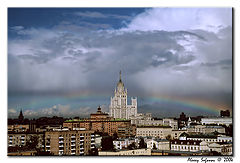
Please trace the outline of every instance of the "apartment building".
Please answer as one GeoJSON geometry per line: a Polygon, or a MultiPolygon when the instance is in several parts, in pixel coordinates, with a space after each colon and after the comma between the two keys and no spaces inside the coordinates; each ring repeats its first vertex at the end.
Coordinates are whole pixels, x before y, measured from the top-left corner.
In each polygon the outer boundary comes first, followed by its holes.
{"type": "Polygon", "coordinates": [[[36,139],[37,142],[38,140],[37,148],[42,148],[44,144],[44,133],[28,132],[8,132],[8,147],[12,147],[19,146],[19,147],[26,146],[28,140],[29,142],[32,139],[36,139]]]}
{"type": "Polygon", "coordinates": [[[83,129],[78,130],[58,129],[60,130],[48,131],[45,134],[45,151],[52,153],[54,155],[87,155],[91,149],[95,148],[95,138],[94,131],[87,130],[83,129]]]}

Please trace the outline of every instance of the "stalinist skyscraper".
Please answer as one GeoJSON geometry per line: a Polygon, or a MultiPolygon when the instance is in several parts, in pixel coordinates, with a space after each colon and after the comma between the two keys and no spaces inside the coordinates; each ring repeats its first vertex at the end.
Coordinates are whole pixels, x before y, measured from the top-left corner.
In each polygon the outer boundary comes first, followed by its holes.
{"type": "Polygon", "coordinates": [[[121,70],[120,72],[120,76],[119,81],[117,85],[117,88],[115,88],[114,95],[114,97],[111,97],[111,102],[109,107],[110,111],[110,116],[116,118],[120,118],[129,119],[132,117],[136,117],[137,115],[137,98],[131,98],[131,103],[132,104],[128,105],[127,100],[127,90],[124,86],[124,83],[122,82],[121,75],[121,70]]]}

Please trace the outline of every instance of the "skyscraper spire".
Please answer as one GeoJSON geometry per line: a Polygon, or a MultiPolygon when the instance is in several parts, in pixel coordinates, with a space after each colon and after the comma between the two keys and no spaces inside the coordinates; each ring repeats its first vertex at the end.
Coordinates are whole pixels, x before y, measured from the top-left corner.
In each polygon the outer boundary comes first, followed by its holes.
{"type": "Polygon", "coordinates": [[[121,69],[119,73],[120,77],[119,81],[121,82],[121,69]]]}

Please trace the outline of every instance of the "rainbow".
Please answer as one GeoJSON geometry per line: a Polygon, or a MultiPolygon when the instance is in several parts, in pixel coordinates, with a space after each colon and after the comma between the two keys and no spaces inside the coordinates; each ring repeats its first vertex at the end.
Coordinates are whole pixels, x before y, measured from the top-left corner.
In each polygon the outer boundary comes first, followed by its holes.
{"type": "MultiPolygon", "coordinates": [[[[200,111],[208,113],[216,114],[218,115],[220,110],[228,110],[232,111],[232,110],[231,106],[228,106],[224,104],[214,102],[209,100],[205,100],[198,98],[190,98],[175,96],[160,96],[152,95],[154,96],[145,97],[147,96],[143,97],[143,98],[153,103],[156,102],[166,102],[170,104],[175,104],[173,105],[194,109],[192,110],[200,111]]],[[[81,100],[94,99],[109,99],[110,101],[110,96],[106,94],[102,95],[95,95],[93,96],[87,93],[87,95],[84,93],[76,93],[72,94],[72,93],[65,96],[67,98],[72,98],[81,100]]]]}
{"type": "Polygon", "coordinates": [[[228,110],[232,111],[232,109],[231,107],[224,104],[216,103],[215,103],[212,101],[208,101],[200,99],[188,98],[181,97],[165,96],[153,96],[151,97],[147,98],[153,102],[165,102],[181,106],[188,108],[191,108],[197,111],[202,111],[215,114],[219,114],[219,111],[222,110],[228,110]]]}

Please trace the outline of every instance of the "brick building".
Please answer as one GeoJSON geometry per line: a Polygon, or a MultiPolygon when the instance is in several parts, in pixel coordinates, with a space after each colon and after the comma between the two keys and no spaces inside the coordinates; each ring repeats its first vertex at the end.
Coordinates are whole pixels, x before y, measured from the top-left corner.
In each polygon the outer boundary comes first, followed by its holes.
{"type": "Polygon", "coordinates": [[[96,132],[105,133],[106,133],[111,136],[113,136],[115,132],[118,136],[119,137],[124,137],[135,136],[136,130],[136,129],[135,125],[131,125],[131,121],[130,120],[122,119],[118,119],[110,117],[109,117],[107,113],[104,113],[102,112],[100,107],[99,107],[97,112],[90,115],[90,119],[80,119],[68,120],[63,123],[63,127],[66,127],[70,129],[71,130],[73,130],[77,128],[84,128],[87,130],[92,130],[96,132]]]}

